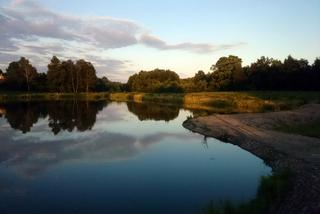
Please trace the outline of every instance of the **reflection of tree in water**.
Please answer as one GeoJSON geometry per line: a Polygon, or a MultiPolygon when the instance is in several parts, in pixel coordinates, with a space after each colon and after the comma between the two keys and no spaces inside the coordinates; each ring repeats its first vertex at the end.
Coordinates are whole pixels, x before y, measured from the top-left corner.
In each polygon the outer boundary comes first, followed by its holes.
{"type": "Polygon", "coordinates": [[[71,132],[75,127],[79,131],[84,131],[92,128],[95,123],[97,113],[102,110],[106,103],[102,101],[103,102],[97,102],[79,101],[75,100],[73,101],[62,101],[50,103],[48,106],[49,118],[49,126],[54,134],[58,133],[62,130],[67,130],[71,132]]]}
{"type": "Polygon", "coordinates": [[[5,117],[12,128],[20,130],[24,133],[29,132],[32,126],[37,122],[39,118],[43,118],[46,117],[47,113],[46,114],[46,109],[42,103],[27,102],[24,102],[20,103],[6,103],[2,108],[6,109],[5,110],[5,117]]]}
{"type": "Polygon", "coordinates": [[[127,102],[127,106],[129,111],[137,116],[141,121],[144,120],[156,120],[156,121],[160,120],[169,121],[175,119],[179,114],[180,107],[178,106],[174,106],[162,105],[151,103],[143,103],[127,102]]]}
{"type": "Polygon", "coordinates": [[[73,131],[75,128],[79,131],[84,131],[92,128],[95,123],[97,113],[105,107],[107,103],[103,101],[99,101],[95,102],[91,101],[85,101],[72,100],[68,101],[63,101],[41,102],[31,102],[9,103],[2,105],[6,112],[5,117],[12,128],[20,130],[24,133],[29,132],[32,126],[37,122],[39,118],[44,118],[49,116],[49,126],[54,134],[58,134],[60,131],[64,130],[73,131]]]}

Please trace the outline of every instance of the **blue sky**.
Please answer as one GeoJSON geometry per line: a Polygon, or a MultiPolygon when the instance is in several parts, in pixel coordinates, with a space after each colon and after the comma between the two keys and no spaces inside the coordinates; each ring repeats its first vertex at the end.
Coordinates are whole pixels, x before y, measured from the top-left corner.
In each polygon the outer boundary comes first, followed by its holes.
{"type": "Polygon", "coordinates": [[[114,80],[126,81],[128,76],[140,70],[148,70],[156,68],[161,68],[174,70],[183,77],[193,76],[196,71],[201,70],[208,71],[210,67],[219,57],[232,54],[237,55],[243,59],[243,65],[250,64],[262,55],[277,58],[282,60],[290,54],[297,58],[307,58],[311,64],[320,54],[320,1],[316,0],[271,0],[267,1],[255,0],[188,0],[137,1],[127,0],[70,0],[66,1],[62,0],[31,1],[23,0],[0,0],[0,68],[5,69],[9,61],[16,60],[22,55],[27,56],[34,65],[41,71],[46,71],[46,66],[53,54],[62,59],[70,59],[84,58],[93,62],[99,76],[105,75],[114,80]]]}

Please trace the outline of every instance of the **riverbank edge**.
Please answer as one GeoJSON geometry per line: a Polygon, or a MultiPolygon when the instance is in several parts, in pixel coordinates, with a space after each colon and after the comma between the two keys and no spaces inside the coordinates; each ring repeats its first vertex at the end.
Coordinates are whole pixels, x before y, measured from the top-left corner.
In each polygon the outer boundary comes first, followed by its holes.
{"type": "MultiPolygon", "coordinates": [[[[183,127],[193,132],[198,133],[207,137],[213,137],[222,141],[236,145],[260,158],[276,172],[281,172],[289,170],[294,174],[291,179],[292,187],[280,201],[278,201],[270,207],[269,213],[320,213],[320,165],[318,159],[306,159],[296,154],[291,154],[289,150],[285,151],[274,147],[274,142],[270,142],[270,140],[281,142],[281,138],[287,138],[285,141],[292,139],[297,135],[281,133],[277,136],[276,132],[265,127],[260,127],[256,128],[252,125],[257,125],[254,121],[254,117],[260,117],[264,114],[269,114],[272,118],[272,114],[278,114],[277,112],[253,114],[221,115],[217,115],[194,118],[190,118],[183,122],[183,127]],[[231,126],[236,122],[231,120],[238,120],[236,126],[231,126]],[[262,138],[256,136],[261,134],[262,138]],[[213,122],[213,125],[207,122],[213,122]],[[249,124],[253,119],[253,123],[249,124]]],[[[317,151],[319,151],[320,139],[298,136],[299,140],[306,141],[317,144],[317,151]]],[[[314,105],[319,111],[320,105],[314,105]]],[[[320,117],[317,113],[316,117],[320,117]]],[[[307,144],[313,146],[313,144],[307,144]]]]}

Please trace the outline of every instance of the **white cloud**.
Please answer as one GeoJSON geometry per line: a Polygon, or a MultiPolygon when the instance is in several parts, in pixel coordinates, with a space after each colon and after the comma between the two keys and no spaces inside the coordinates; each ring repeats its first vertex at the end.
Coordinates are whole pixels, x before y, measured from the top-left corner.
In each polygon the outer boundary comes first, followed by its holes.
{"type": "Polygon", "coordinates": [[[144,44],[151,47],[162,50],[185,50],[198,53],[208,53],[237,47],[244,44],[245,43],[238,43],[223,45],[225,44],[219,45],[215,45],[207,43],[192,43],[188,42],[175,44],[169,44],[166,42],[155,36],[148,34],[142,34],[140,38],[140,43],[144,44]]]}
{"type": "Polygon", "coordinates": [[[107,58],[107,52],[111,49],[127,47],[138,44],[140,44],[161,50],[180,50],[198,53],[209,53],[220,50],[232,48],[244,43],[240,43],[223,45],[214,45],[206,43],[195,43],[187,42],[175,44],[169,44],[165,41],[153,35],[134,21],[103,16],[91,16],[89,17],[65,14],[53,11],[35,1],[21,0],[13,0],[8,5],[0,7],[0,65],[8,64],[12,58],[16,57],[15,61],[21,56],[27,57],[36,67],[44,69],[52,56],[55,55],[63,59],[72,58],[81,58],[90,59],[97,68],[98,73],[102,75],[110,75],[120,80],[125,80],[124,74],[129,74],[133,72],[127,67],[130,63],[120,60],[107,58]]]}
{"type": "Polygon", "coordinates": [[[31,1],[15,1],[8,6],[1,8],[0,21],[1,25],[0,28],[1,32],[5,32],[3,37],[9,41],[13,38],[20,39],[36,40],[40,37],[74,41],[84,42],[106,48],[116,48],[123,47],[137,43],[136,35],[139,31],[140,27],[134,22],[127,20],[116,19],[108,17],[88,17],[72,16],[51,11],[41,5],[31,1]]]}

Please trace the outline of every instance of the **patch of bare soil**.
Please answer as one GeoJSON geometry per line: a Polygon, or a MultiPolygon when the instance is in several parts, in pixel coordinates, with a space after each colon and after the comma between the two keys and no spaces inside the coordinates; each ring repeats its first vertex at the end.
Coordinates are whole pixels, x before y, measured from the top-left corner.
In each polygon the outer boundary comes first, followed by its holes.
{"type": "Polygon", "coordinates": [[[320,139],[292,134],[283,133],[272,130],[275,125],[282,124],[302,124],[314,121],[320,119],[320,104],[309,104],[292,111],[288,111],[264,113],[254,113],[223,115],[214,115],[186,120],[183,124],[185,128],[209,137],[213,137],[229,143],[235,144],[261,158],[276,171],[280,171],[288,168],[295,173],[293,180],[293,187],[283,200],[271,207],[270,213],[320,213],[320,139]]]}

